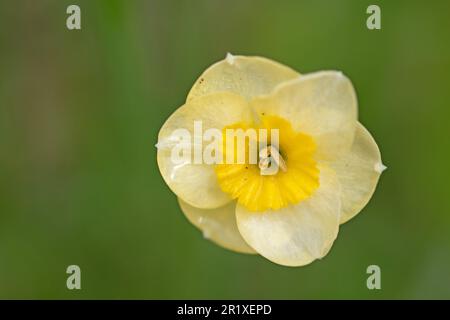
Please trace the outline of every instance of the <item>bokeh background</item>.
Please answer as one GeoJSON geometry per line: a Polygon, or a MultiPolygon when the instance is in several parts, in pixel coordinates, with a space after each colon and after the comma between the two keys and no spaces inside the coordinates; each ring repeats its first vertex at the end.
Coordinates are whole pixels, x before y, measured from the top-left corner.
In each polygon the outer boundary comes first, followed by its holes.
{"type": "Polygon", "coordinates": [[[170,1],[68,0],[0,0],[0,298],[38,298],[47,299],[134,298],[157,299],[189,298],[360,299],[450,298],[450,125],[450,55],[448,1],[355,1],[183,0],[170,1]],[[343,70],[352,80],[358,93],[360,118],[377,140],[388,169],[382,176],[377,190],[371,201],[359,216],[343,226],[332,250],[324,259],[302,268],[281,267],[260,257],[243,255],[227,251],[203,239],[201,233],[189,224],[179,209],[175,198],[163,181],[157,168],[155,143],[159,129],[167,117],[183,102],[190,87],[205,68],[228,53],[266,56],[288,65],[303,73],[326,69],[343,70]],[[82,12],[82,31],[69,31],[66,27],[66,7],[78,3],[82,12]],[[375,263],[382,268],[382,290],[369,291],[366,287],[366,267],[375,263]],[[382,30],[369,31],[366,27],[366,7],[378,3],[382,12],[382,30]],[[78,264],[82,271],[82,290],[69,291],[66,287],[66,266],[78,264]]]}

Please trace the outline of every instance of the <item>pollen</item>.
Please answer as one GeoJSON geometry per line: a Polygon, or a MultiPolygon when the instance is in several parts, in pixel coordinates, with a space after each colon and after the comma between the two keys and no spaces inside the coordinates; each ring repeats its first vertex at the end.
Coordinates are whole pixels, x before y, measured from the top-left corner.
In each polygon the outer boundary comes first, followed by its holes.
{"type": "MultiPolygon", "coordinates": [[[[262,114],[258,123],[249,124],[239,123],[230,126],[224,129],[223,140],[226,145],[226,137],[225,132],[227,128],[239,128],[246,130],[250,128],[259,129],[263,128],[269,130],[278,129],[279,135],[279,141],[278,145],[272,144],[270,137],[257,136],[258,160],[255,164],[248,160],[252,157],[246,156],[245,163],[226,163],[216,165],[215,170],[220,187],[241,205],[245,206],[248,210],[256,212],[270,210],[276,210],[292,204],[296,204],[310,197],[319,186],[319,171],[316,160],[314,158],[316,145],[312,137],[301,132],[294,131],[289,121],[277,116],[262,114]],[[262,140],[267,138],[267,142],[262,140]]],[[[245,155],[250,153],[249,147],[250,143],[244,143],[245,155]]],[[[223,148],[225,154],[228,148],[223,148]]]]}

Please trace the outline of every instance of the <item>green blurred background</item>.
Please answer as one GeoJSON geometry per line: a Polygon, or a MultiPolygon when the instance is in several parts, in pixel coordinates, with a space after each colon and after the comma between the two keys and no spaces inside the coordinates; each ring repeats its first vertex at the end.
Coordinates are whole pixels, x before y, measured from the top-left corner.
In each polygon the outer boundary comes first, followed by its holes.
{"type": "Polygon", "coordinates": [[[0,298],[281,298],[294,299],[331,298],[450,298],[450,145],[449,141],[450,95],[449,1],[299,1],[189,0],[182,1],[0,0],[0,298]],[[352,79],[358,94],[361,120],[376,138],[388,169],[382,176],[377,190],[371,201],[359,216],[343,226],[332,250],[324,259],[302,268],[282,267],[260,257],[243,255],[227,251],[203,239],[201,233],[189,224],[177,206],[176,198],[164,183],[157,168],[155,143],[159,129],[165,120],[184,100],[189,89],[201,72],[212,63],[223,58],[228,53],[267,56],[288,65],[303,73],[326,69],[342,70],[352,79]],[[82,31],[69,31],[66,27],[66,7],[78,3],[82,12],[82,31]],[[66,289],[66,266],[78,264],[82,271],[82,291],[66,289]],[[366,8],[371,4],[381,5],[382,29],[371,31],[366,28],[366,8]],[[366,269],[369,264],[378,264],[382,271],[382,290],[368,290],[366,269]]]}

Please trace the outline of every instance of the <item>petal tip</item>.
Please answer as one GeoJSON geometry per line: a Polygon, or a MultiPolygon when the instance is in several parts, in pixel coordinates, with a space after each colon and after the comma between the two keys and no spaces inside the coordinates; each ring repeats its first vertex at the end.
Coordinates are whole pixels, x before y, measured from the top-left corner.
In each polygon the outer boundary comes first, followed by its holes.
{"type": "Polygon", "coordinates": [[[211,237],[211,235],[209,231],[205,230],[202,231],[203,238],[209,240],[211,237]]]}
{"type": "Polygon", "coordinates": [[[229,52],[226,55],[226,59],[225,57],[226,62],[230,65],[233,65],[235,62],[235,56],[229,52]]]}
{"type": "Polygon", "coordinates": [[[162,150],[171,148],[173,146],[173,142],[172,142],[168,140],[161,140],[163,141],[158,141],[154,146],[158,149],[162,150]]]}
{"type": "Polygon", "coordinates": [[[340,70],[337,70],[335,71],[336,77],[339,81],[343,81],[350,80],[344,72],[340,70]]]}
{"type": "Polygon", "coordinates": [[[379,162],[374,165],[374,170],[379,173],[381,174],[381,173],[387,169],[387,168],[383,163],[379,162]]]}

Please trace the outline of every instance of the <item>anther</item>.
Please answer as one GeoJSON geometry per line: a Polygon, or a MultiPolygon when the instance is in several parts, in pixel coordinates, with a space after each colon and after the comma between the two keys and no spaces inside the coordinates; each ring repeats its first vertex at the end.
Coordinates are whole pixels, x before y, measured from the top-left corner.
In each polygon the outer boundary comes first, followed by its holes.
{"type": "Polygon", "coordinates": [[[259,153],[260,160],[259,161],[259,167],[263,174],[267,170],[273,165],[275,165],[283,171],[285,172],[287,171],[287,167],[285,162],[283,158],[275,146],[268,146],[263,148],[262,148],[259,153]]]}

